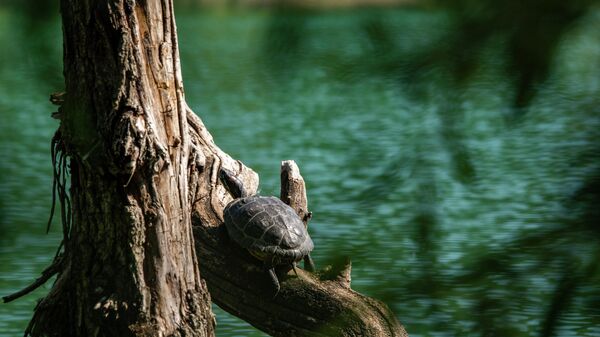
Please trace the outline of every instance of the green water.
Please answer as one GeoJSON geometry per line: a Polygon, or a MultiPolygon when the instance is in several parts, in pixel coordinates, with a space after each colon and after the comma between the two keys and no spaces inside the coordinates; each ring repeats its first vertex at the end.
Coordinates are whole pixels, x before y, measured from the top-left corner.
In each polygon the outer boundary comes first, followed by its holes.
{"type": "MultiPolygon", "coordinates": [[[[477,20],[451,7],[288,12],[269,10],[179,10],[177,19],[187,100],[223,149],[260,173],[262,194],[279,194],[279,161],[296,159],[308,184],[309,206],[315,215],[309,228],[315,244],[314,258],[319,267],[348,254],[353,260],[353,289],[386,302],[413,336],[600,336],[600,28],[600,8],[589,7],[563,18],[533,21],[536,26],[527,28],[527,19],[509,16],[509,25],[494,15],[477,20]]],[[[60,240],[59,224],[45,235],[45,223],[50,207],[51,173],[49,143],[57,124],[50,116],[49,93],[62,90],[61,36],[60,19],[54,9],[38,14],[38,10],[0,5],[0,296],[27,286],[48,265],[60,240]]],[[[49,285],[15,302],[0,305],[0,336],[19,336],[25,328],[37,300],[49,290],[49,285]]],[[[260,332],[215,307],[219,336],[263,336],[260,332]]]]}

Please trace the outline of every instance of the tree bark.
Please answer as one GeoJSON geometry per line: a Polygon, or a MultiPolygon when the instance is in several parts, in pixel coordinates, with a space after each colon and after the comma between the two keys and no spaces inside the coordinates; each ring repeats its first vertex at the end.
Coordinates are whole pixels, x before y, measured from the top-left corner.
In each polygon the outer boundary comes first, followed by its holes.
{"type": "MultiPolygon", "coordinates": [[[[231,198],[219,180],[219,170],[224,168],[236,173],[248,192],[256,192],[259,183],[257,174],[219,149],[199,118],[187,106],[184,98],[172,1],[160,0],[62,0],[66,96],[52,99],[62,106],[54,116],[62,121],[53,143],[53,157],[55,161],[55,185],[61,204],[64,240],[55,262],[39,280],[45,281],[53,272],[59,272],[56,281],[48,295],[39,302],[26,333],[35,336],[214,336],[214,320],[210,308],[211,297],[222,308],[273,336],[408,336],[389,308],[382,303],[354,292],[350,287],[350,263],[327,267],[314,274],[298,270],[298,277],[280,269],[281,290],[275,298],[270,297],[270,282],[259,261],[228,239],[223,224],[222,211],[231,198]],[[66,187],[67,157],[71,173],[70,194],[66,187]]],[[[282,199],[293,207],[307,225],[310,219],[303,180],[296,165],[288,162],[282,174],[282,199]]]]}
{"type": "Polygon", "coordinates": [[[175,23],[171,1],[151,0],[140,1],[124,0],[97,1],[87,0],[62,0],[61,4],[64,38],[64,73],[67,93],[58,116],[61,120],[58,149],[70,158],[72,216],[64,214],[67,218],[59,273],[52,290],[38,305],[27,332],[34,336],[214,336],[214,321],[210,307],[210,297],[205,284],[200,277],[192,232],[190,212],[191,204],[188,170],[191,149],[179,62],[175,23]]]}

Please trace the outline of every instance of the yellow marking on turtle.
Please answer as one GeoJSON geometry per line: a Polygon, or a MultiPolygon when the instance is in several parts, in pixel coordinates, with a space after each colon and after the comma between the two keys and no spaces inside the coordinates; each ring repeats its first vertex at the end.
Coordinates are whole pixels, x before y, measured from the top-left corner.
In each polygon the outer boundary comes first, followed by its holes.
{"type": "Polygon", "coordinates": [[[262,261],[265,261],[267,256],[267,253],[263,252],[259,250],[248,250],[251,254],[252,255],[258,259],[262,261]]]}

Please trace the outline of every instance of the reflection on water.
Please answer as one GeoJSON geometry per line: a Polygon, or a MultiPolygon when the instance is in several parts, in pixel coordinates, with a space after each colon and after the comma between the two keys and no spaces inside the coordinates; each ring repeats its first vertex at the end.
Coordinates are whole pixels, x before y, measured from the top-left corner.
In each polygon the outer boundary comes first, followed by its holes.
{"type": "MultiPolygon", "coordinates": [[[[204,120],[220,146],[261,173],[261,193],[278,195],[278,161],[292,158],[298,162],[307,181],[310,206],[315,215],[310,227],[316,246],[314,257],[319,266],[347,255],[353,260],[353,288],[386,301],[414,336],[598,336],[600,332],[600,218],[600,30],[600,10],[586,2],[532,1],[525,4],[462,0],[409,8],[324,11],[254,10],[181,11],[178,16],[183,71],[188,102],[204,120]]],[[[0,204],[0,293],[5,294],[20,288],[36,277],[52,257],[59,237],[57,225],[48,237],[43,235],[50,200],[51,174],[48,145],[56,123],[49,118],[48,93],[61,89],[61,48],[59,18],[53,15],[35,19],[23,11],[0,7],[0,43],[15,47],[0,51],[1,62],[12,66],[0,68],[1,167],[0,204]]],[[[14,303],[0,306],[0,331],[15,336],[23,329],[42,290],[14,303]]],[[[262,335],[242,322],[217,309],[219,336],[262,335]]]]}

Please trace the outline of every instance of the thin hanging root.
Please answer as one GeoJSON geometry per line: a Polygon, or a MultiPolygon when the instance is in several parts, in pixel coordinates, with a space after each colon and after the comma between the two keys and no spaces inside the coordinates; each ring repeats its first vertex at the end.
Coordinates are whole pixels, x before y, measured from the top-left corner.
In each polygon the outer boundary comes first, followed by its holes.
{"type": "Polygon", "coordinates": [[[53,171],[52,204],[46,229],[46,233],[48,233],[54,216],[56,205],[56,196],[58,195],[61,208],[61,220],[63,228],[63,232],[64,240],[67,240],[69,235],[71,219],[71,206],[70,201],[66,187],[67,183],[68,169],[68,156],[62,140],[60,130],[57,130],[51,142],[51,156],[53,171]]]}
{"type": "Polygon", "coordinates": [[[53,171],[52,204],[46,230],[48,234],[55,212],[57,195],[60,203],[61,213],[61,220],[63,228],[63,239],[59,245],[51,265],[45,269],[39,277],[28,286],[17,292],[2,298],[5,303],[12,301],[29,293],[41,286],[62,269],[63,255],[61,251],[69,239],[69,235],[71,224],[71,204],[66,187],[67,183],[68,169],[68,157],[61,138],[60,130],[57,130],[51,141],[51,156],[53,171]]]}
{"type": "Polygon", "coordinates": [[[60,150],[59,148],[60,136],[60,131],[57,130],[52,139],[51,144],[51,156],[53,171],[52,200],[50,214],[48,221],[46,230],[46,234],[48,234],[53,218],[55,210],[56,202],[57,183],[59,178],[59,174],[57,168],[57,155],[60,150]]]}
{"type": "Polygon", "coordinates": [[[8,303],[29,293],[41,286],[45,283],[53,276],[61,270],[62,263],[63,259],[61,254],[54,259],[52,264],[43,271],[41,276],[35,280],[35,281],[25,288],[17,292],[2,298],[4,303],[8,303]]]}
{"type": "Polygon", "coordinates": [[[71,204],[67,189],[66,188],[67,184],[68,168],[67,160],[68,156],[64,151],[61,151],[58,169],[60,173],[58,187],[59,196],[59,200],[61,205],[61,220],[63,227],[63,241],[68,242],[71,225],[71,204]]]}

